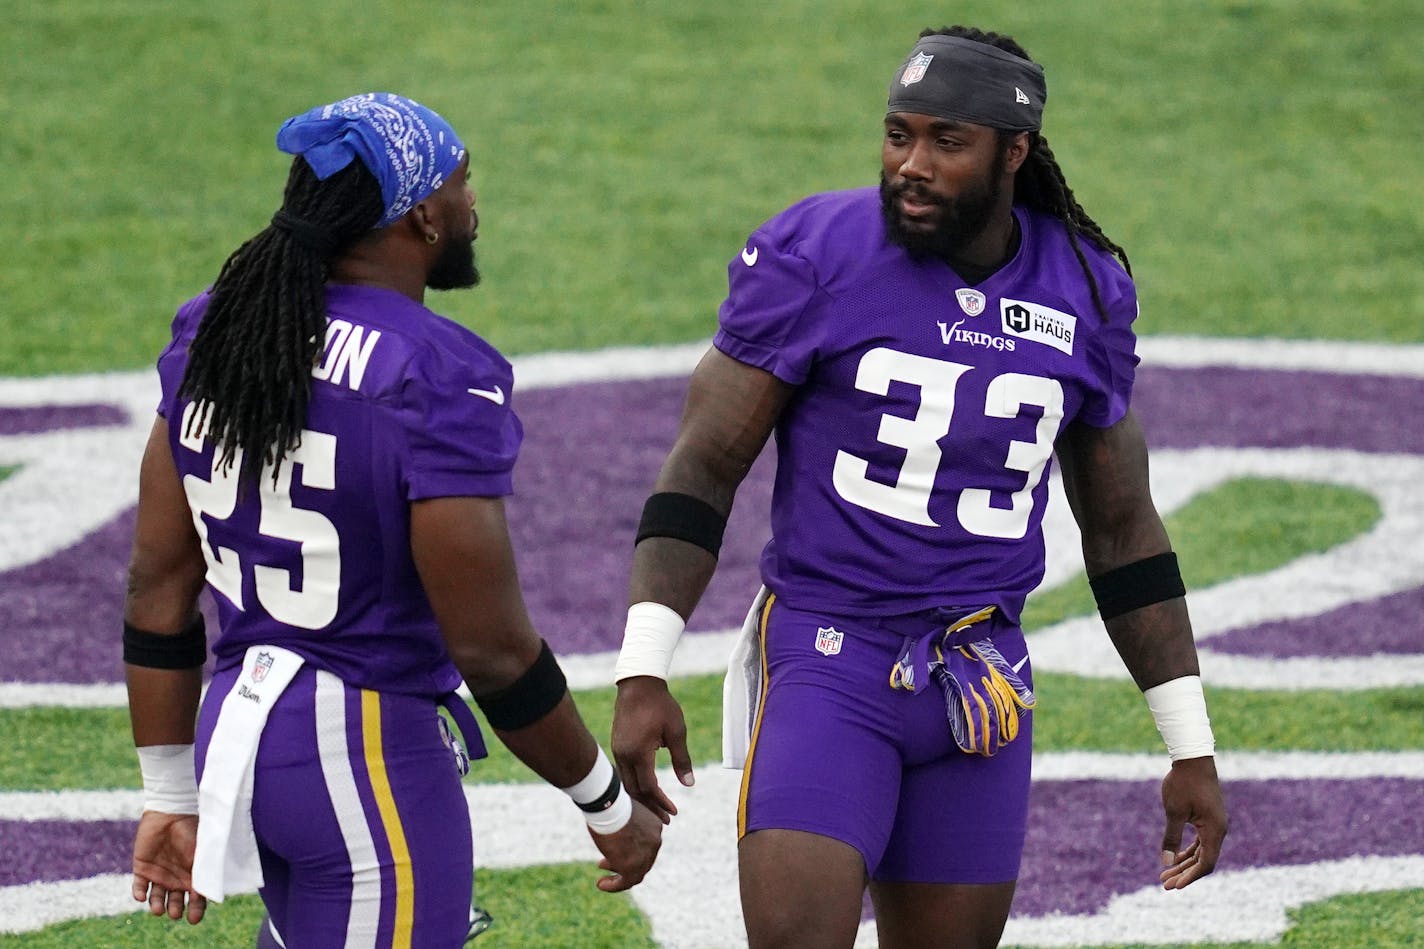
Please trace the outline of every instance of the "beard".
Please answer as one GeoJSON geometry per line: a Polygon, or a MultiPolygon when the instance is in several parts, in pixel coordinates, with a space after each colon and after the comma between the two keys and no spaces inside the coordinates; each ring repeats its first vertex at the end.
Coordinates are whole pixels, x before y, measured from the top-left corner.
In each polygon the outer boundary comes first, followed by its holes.
{"type": "Polygon", "coordinates": [[[888,239],[915,256],[928,256],[947,260],[962,256],[964,249],[983,232],[1000,200],[1006,156],[1002,149],[996,155],[988,175],[984,179],[967,184],[957,197],[949,199],[932,194],[913,182],[891,185],[882,170],[880,181],[881,208],[888,239]],[[940,213],[929,223],[907,220],[901,213],[895,201],[906,194],[916,201],[934,205],[940,213]]]}
{"type": "Polygon", "coordinates": [[[442,249],[426,281],[426,285],[431,289],[439,291],[475,287],[480,281],[480,275],[475,260],[473,240],[465,241],[451,239],[442,249]]]}

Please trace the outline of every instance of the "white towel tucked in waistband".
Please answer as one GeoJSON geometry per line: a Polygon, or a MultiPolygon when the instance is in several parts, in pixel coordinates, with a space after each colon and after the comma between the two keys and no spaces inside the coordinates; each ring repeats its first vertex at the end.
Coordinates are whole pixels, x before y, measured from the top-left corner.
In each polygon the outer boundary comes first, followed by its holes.
{"type": "Polygon", "coordinates": [[[269,711],[304,663],[303,657],[277,646],[251,646],[244,656],[242,671],[223,701],[209,744],[199,788],[199,828],[192,875],[193,889],[217,903],[231,893],[249,892],[264,884],[251,817],[255,756],[269,711]]]}
{"type": "Polygon", "coordinates": [[[761,697],[763,669],[760,624],[761,613],[770,592],[763,585],[751,606],[730,656],[723,691],[723,766],[732,769],[743,769],[749,752],[751,734],[761,697]]]}

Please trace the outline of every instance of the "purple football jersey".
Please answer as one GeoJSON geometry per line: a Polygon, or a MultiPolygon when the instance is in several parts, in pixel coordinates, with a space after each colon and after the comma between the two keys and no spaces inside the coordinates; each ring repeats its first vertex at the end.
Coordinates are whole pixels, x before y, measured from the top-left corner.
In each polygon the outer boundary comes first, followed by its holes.
{"type": "Polygon", "coordinates": [[[478,335],[392,290],[334,284],[327,289],[328,325],[323,358],[313,372],[308,417],[299,448],[288,454],[274,487],[270,466],[257,485],[238,486],[236,465],[228,472],[215,470],[215,444],[186,430],[193,407],[177,399],[191,342],[210,300],[206,293],[184,304],[174,320],[172,340],[157,362],[163,391],[159,412],[168,420],[170,443],[208,563],[207,582],[217,604],[221,631],[213,646],[219,668],[240,660],[249,645],[280,644],[354,686],[392,692],[441,695],[461,681],[448,655],[411,555],[409,502],[432,497],[508,495],[523,430],[511,407],[512,373],[509,362],[478,335]]]}
{"type": "Polygon", "coordinates": [[[789,606],[861,615],[903,613],[936,606],[996,606],[1016,622],[1025,597],[1043,579],[1044,553],[1041,528],[1053,442],[1070,421],[1109,427],[1126,413],[1137,361],[1132,328],[1138,307],[1133,282],[1113,258],[1084,239],[1079,242],[1096,278],[1108,318],[1101,318],[1061,221],[1017,206],[1021,240],[1017,254],[997,272],[972,288],[941,260],[913,257],[886,237],[876,188],[813,195],[761,226],[729,266],[729,290],[713,345],[728,355],[799,387],[777,425],[778,466],[771,512],[772,539],[762,555],[762,579],[789,606]]]}

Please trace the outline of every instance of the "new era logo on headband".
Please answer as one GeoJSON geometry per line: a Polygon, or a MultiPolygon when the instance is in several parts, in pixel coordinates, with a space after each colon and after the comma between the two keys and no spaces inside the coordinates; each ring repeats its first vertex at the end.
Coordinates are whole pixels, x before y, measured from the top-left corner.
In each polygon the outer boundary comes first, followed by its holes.
{"type": "Polygon", "coordinates": [[[1015,86],[1015,95],[1016,103],[1023,104],[1030,104],[1030,98],[1019,88],[1015,86]]]}
{"type": "Polygon", "coordinates": [[[915,55],[908,63],[901,77],[900,82],[903,87],[920,81],[924,76],[934,56],[920,52],[915,55]]]}

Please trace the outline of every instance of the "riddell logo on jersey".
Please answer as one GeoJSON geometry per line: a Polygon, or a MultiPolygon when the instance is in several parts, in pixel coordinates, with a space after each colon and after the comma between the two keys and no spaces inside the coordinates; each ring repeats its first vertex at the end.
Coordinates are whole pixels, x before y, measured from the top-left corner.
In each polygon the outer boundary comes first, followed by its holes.
{"type": "Polygon", "coordinates": [[[998,351],[1015,351],[1016,341],[984,332],[959,329],[966,320],[962,319],[950,326],[943,322],[937,322],[943,344],[962,343],[977,347],[993,348],[998,351]]]}
{"type": "Polygon", "coordinates": [[[1042,305],[1007,299],[1002,299],[1001,304],[1001,319],[1003,331],[1008,334],[1047,345],[1071,355],[1076,327],[1076,317],[1042,305]]]}

